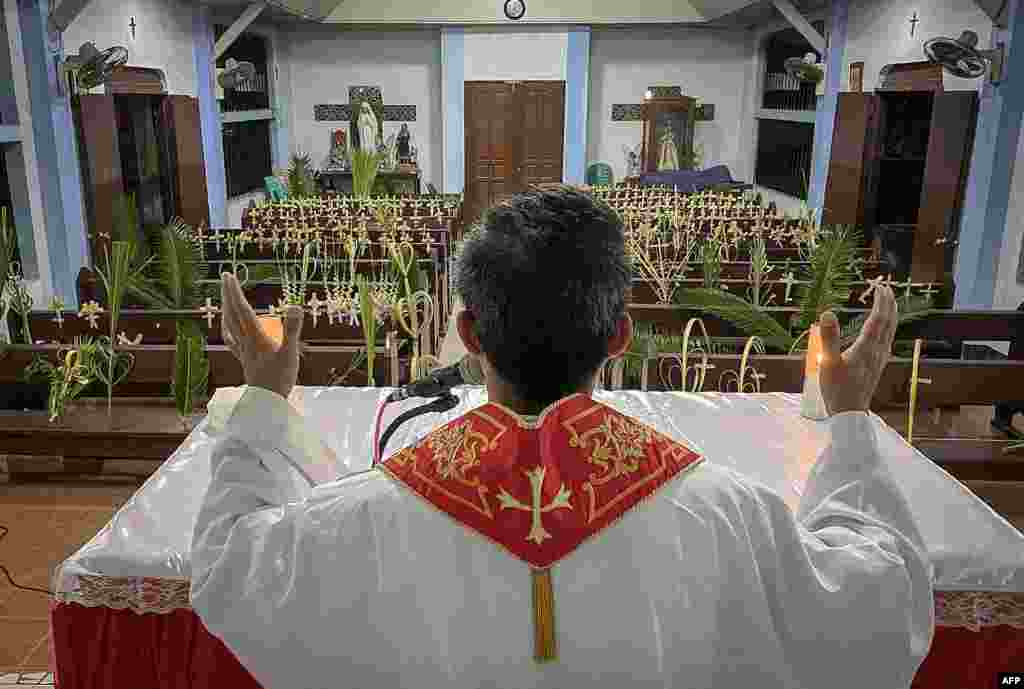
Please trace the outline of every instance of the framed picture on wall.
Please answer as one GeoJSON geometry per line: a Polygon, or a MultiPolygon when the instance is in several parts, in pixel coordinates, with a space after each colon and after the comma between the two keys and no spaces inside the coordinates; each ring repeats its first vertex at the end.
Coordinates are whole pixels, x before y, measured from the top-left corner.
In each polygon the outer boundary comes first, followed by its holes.
{"type": "Polygon", "coordinates": [[[861,93],[863,90],[863,80],[864,62],[855,62],[850,64],[849,71],[849,91],[855,93],[861,93]]]}

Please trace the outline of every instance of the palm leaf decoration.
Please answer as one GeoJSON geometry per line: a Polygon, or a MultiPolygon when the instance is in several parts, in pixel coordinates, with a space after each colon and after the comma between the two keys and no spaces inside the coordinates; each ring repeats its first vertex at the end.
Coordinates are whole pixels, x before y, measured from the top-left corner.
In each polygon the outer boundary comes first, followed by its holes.
{"type": "Polygon", "coordinates": [[[172,384],[172,395],[175,400],[176,408],[180,415],[186,416],[192,412],[198,400],[206,395],[209,376],[209,362],[205,350],[206,340],[197,322],[188,320],[178,320],[177,328],[174,378],[172,384]]]}
{"type": "MultiPolygon", "coordinates": [[[[160,230],[155,240],[156,260],[150,271],[130,276],[127,283],[128,291],[149,308],[167,310],[195,310],[215,288],[204,285],[201,281],[206,277],[207,265],[201,243],[192,236],[187,225],[177,217],[160,230]]],[[[176,339],[175,364],[171,386],[177,409],[183,416],[191,413],[197,399],[206,396],[208,376],[208,362],[205,350],[206,338],[198,323],[187,318],[177,318],[176,323],[177,334],[176,339]]]]}
{"type": "Polygon", "coordinates": [[[132,248],[132,255],[136,266],[143,265],[150,258],[152,253],[139,222],[139,217],[135,193],[119,194],[113,206],[113,220],[110,233],[112,242],[124,242],[132,248]]]}
{"type": "Polygon", "coordinates": [[[677,302],[681,306],[709,313],[729,323],[748,336],[759,336],[767,345],[787,349],[791,346],[793,339],[789,332],[769,314],[742,298],[722,290],[702,288],[691,288],[680,291],[677,302]]]}
{"type": "Polygon", "coordinates": [[[127,289],[148,308],[170,310],[186,310],[199,308],[206,296],[213,296],[202,281],[206,276],[207,268],[202,246],[188,231],[188,226],[181,220],[176,218],[160,230],[155,240],[155,260],[152,269],[130,281],[127,289]]]}
{"type": "Polygon", "coordinates": [[[16,259],[17,249],[17,242],[16,231],[13,223],[8,221],[8,210],[6,206],[0,206],[0,286],[6,280],[11,271],[16,259]]]}
{"type": "MultiPolygon", "coordinates": [[[[931,315],[933,307],[933,301],[931,297],[925,296],[903,296],[896,299],[898,312],[897,327],[919,320],[931,315]]],[[[850,321],[841,329],[840,341],[843,348],[853,344],[859,335],[870,314],[869,310],[850,321]]]]}
{"type": "Polygon", "coordinates": [[[290,197],[294,199],[308,198],[316,193],[310,155],[294,154],[288,172],[288,187],[290,197]]]}
{"type": "Polygon", "coordinates": [[[808,270],[804,278],[807,284],[800,289],[800,312],[793,325],[800,331],[807,330],[826,311],[847,303],[860,261],[856,252],[861,243],[861,234],[855,227],[839,226],[830,231],[823,231],[817,244],[811,252],[808,270]]]}
{"type": "Polygon", "coordinates": [[[356,198],[369,198],[374,186],[382,156],[376,153],[372,153],[358,148],[353,150],[351,154],[353,194],[356,198]]]}

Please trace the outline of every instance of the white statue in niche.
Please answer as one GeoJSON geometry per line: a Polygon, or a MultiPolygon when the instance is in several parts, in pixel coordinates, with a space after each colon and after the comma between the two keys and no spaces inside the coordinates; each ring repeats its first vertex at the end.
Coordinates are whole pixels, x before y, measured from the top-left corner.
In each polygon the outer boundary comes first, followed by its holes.
{"type": "Polygon", "coordinates": [[[658,171],[672,171],[680,169],[677,149],[674,135],[672,131],[669,127],[664,127],[661,136],[661,143],[658,166],[658,171]]]}
{"type": "Polygon", "coordinates": [[[626,161],[626,176],[629,177],[639,176],[641,167],[640,156],[640,145],[638,144],[632,147],[626,146],[622,146],[626,161]]]}
{"type": "Polygon", "coordinates": [[[358,119],[359,145],[359,149],[372,153],[377,152],[378,123],[377,119],[369,103],[364,100],[361,105],[360,112],[358,119]]]}

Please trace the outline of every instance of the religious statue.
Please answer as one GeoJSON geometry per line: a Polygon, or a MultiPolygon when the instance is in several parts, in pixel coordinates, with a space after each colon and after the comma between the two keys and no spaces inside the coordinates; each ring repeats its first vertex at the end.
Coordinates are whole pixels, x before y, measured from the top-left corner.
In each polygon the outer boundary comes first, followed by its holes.
{"type": "Polygon", "coordinates": [[[395,133],[392,133],[388,138],[384,145],[384,169],[389,170],[394,170],[397,166],[397,146],[395,133]]]}
{"type": "Polygon", "coordinates": [[[626,177],[632,177],[639,176],[641,164],[640,159],[639,145],[631,147],[623,146],[623,150],[626,157],[626,177]]]}
{"type": "Polygon", "coordinates": [[[658,159],[657,171],[672,171],[680,169],[679,160],[674,135],[670,128],[664,127],[661,137],[661,142],[658,159]]]}
{"type": "Polygon", "coordinates": [[[397,143],[397,147],[398,159],[400,163],[410,163],[412,158],[410,139],[410,133],[406,123],[403,123],[398,134],[397,143]]]}
{"type": "Polygon", "coordinates": [[[377,151],[378,127],[378,121],[369,103],[363,100],[360,108],[360,112],[358,117],[357,128],[359,136],[359,148],[370,153],[377,151]]]}
{"type": "Polygon", "coordinates": [[[333,130],[331,139],[332,141],[330,152],[327,160],[324,166],[325,170],[346,170],[348,167],[348,157],[346,132],[341,129],[333,130]]]}

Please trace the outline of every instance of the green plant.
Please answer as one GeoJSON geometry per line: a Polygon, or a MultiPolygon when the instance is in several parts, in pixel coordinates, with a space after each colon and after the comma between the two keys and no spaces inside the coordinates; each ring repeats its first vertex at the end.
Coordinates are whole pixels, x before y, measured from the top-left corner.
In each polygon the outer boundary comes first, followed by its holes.
{"type": "Polygon", "coordinates": [[[748,291],[751,303],[756,309],[768,305],[772,300],[771,295],[767,300],[762,299],[762,289],[765,279],[775,268],[768,263],[767,247],[762,233],[759,232],[752,240],[750,246],[750,257],[751,261],[749,273],[750,287],[748,291]]]}
{"type": "Polygon", "coordinates": [[[291,305],[305,306],[307,288],[317,269],[319,262],[315,255],[316,242],[309,242],[304,245],[300,261],[296,264],[278,255],[279,265],[278,269],[281,280],[284,304],[291,305]]]}
{"type": "Polygon", "coordinates": [[[377,175],[382,158],[380,154],[366,151],[356,148],[351,152],[353,196],[364,199],[370,197],[377,175]]]}
{"type": "MultiPolygon", "coordinates": [[[[174,219],[160,231],[156,245],[156,253],[152,268],[148,273],[138,272],[128,279],[129,291],[149,307],[156,309],[185,311],[197,309],[212,291],[202,284],[207,267],[201,242],[191,233],[189,226],[179,219],[174,219]]],[[[179,317],[176,321],[177,335],[172,387],[177,409],[183,417],[192,412],[196,400],[207,394],[208,362],[206,354],[206,337],[196,321],[179,317]]]]}
{"type": "Polygon", "coordinates": [[[768,313],[740,297],[719,289],[692,288],[680,291],[677,303],[684,307],[695,309],[710,313],[732,325],[747,336],[758,336],[769,346],[788,350],[794,340],[791,334],[768,313]]]}
{"type": "Polygon", "coordinates": [[[292,156],[287,175],[289,197],[293,199],[302,199],[316,196],[315,180],[310,155],[297,153],[292,156]]]}
{"type": "Polygon", "coordinates": [[[174,378],[172,384],[172,392],[178,413],[184,417],[191,413],[195,407],[196,401],[206,394],[209,377],[209,363],[206,353],[206,339],[197,322],[189,320],[178,320],[177,327],[174,378]]]}
{"type": "Polygon", "coordinates": [[[721,285],[722,257],[721,258],[722,243],[719,238],[709,234],[701,244],[701,260],[703,271],[703,285],[705,289],[720,289],[721,285]]]}
{"type": "MultiPolygon", "coordinates": [[[[901,296],[896,299],[898,314],[898,326],[923,319],[931,314],[934,307],[933,299],[928,296],[901,296]]],[[[840,336],[841,346],[845,348],[853,344],[859,335],[871,312],[866,312],[850,320],[846,325],[842,327],[840,336]]]]}
{"type": "Polygon", "coordinates": [[[13,224],[8,222],[8,210],[6,206],[0,205],[0,284],[4,281],[15,271],[17,250],[17,238],[15,228],[13,224]]]}
{"type": "Polygon", "coordinates": [[[830,230],[822,231],[817,242],[810,251],[809,262],[805,271],[804,284],[800,290],[800,311],[792,325],[801,332],[810,328],[824,312],[847,303],[861,260],[856,253],[861,244],[861,232],[855,228],[847,226],[838,226],[830,230]]]}
{"type": "Polygon", "coordinates": [[[356,276],[356,283],[359,295],[360,313],[366,344],[366,358],[368,369],[368,387],[374,387],[374,366],[376,351],[376,334],[377,324],[374,301],[368,280],[363,276],[356,276]]]}
{"type": "Polygon", "coordinates": [[[80,337],[75,339],[74,344],[70,349],[64,350],[58,355],[57,367],[40,354],[36,355],[25,372],[27,380],[39,380],[47,382],[49,386],[48,407],[50,423],[63,416],[67,403],[77,398],[97,377],[97,368],[100,364],[98,341],[91,337],[80,337]]]}
{"type": "Polygon", "coordinates": [[[108,416],[112,417],[112,391],[115,384],[126,377],[134,363],[134,357],[129,354],[116,352],[116,337],[118,321],[124,297],[129,283],[144,271],[152,259],[147,259],[140,267],[134,264],[134,245],[123,241],[113,241],[109,253],[104,246],[105,263],[98,272],[106,292],[108,302],[107,307],[110,325],[110,334],[100,346],[100,352],[106,363],[105,371],[97,371],[107,387],[108,416]],[[123,373],[118,377],[118,368],[123,367],[123,373]]]}

